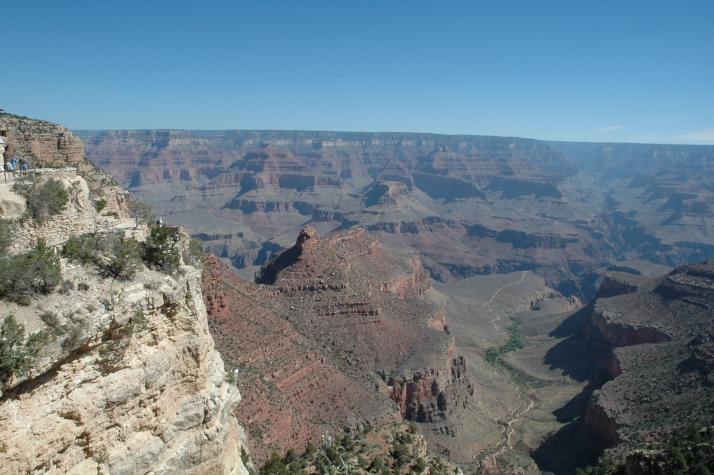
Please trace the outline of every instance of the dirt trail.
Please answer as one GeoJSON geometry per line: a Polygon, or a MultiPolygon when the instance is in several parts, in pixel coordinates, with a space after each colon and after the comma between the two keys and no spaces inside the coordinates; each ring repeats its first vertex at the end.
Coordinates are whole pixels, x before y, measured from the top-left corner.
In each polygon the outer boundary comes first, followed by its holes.
{"type": "Polygon", "coordinates": [[[492,303],[492,302],[498,295],[501,291],[509,287],[520,284],[524,279],[528,271],[522,271],[521,279],[502,286],[496,290],[489,300],[482,305],[482,308],[485,308],[492,303]]]}
{"type": "MultiPolygon", "coordinates": [[[[483,459],[489,461],[492,467],[497,467],[497,459],[506,449],[513,450],[511,438],[516,430],[515,424],[523,419],[526,414],[534,407],[535,402],[523,392],[516,382],[512,381],[511,385],[518,398],[523,404],[518,404],[510,413],[510,419],[505,423],[501,423],[503,426],[501,438],[497,444],[490,450],[483,450],[475,457],[479,460],[484,452],[492,452],[483,459]]],[[[522,271],[520,279],[500,287],[494,293],[481,307],[484,308],[491,304],[501,291],[509,287],[520,284],[524,279],[527,271],[522,271]]],[[[497,323],[502,318],[499,313],[491,322],[497,330],[502,331],[501,326],[497,323]]],[[[495,423],[499,423],[498,419],[494,419],[495,423]]]]}

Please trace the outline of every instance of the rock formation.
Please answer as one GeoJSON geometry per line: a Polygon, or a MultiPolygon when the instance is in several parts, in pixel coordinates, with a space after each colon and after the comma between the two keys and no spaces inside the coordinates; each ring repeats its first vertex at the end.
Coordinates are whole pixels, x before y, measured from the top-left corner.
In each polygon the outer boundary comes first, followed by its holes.
{"type": "MultiPolygon", "coordinates": [[[[40,342],[25,372],[8,373],[10,366],[4,366],[0,402],[0,465],[5,473],[139,473],[248,474],[242,455],[244,437],[232,411],[241,398],[236,386],[228,382],[223,363],[211,337],[201,291],[201,271],[180,258],[175,273],[169,274],[139,265],[136,275],[129,280],[113,279],[94,265],[64,258],[59,259],[62,283],[57,292],[33,295],[29,305],[2,300],[0,319],[3,326],[13,317],[34,341],[40,342]]],[[[13,255],[27,250],[26,244],[41,238],[59,250],[70,236],[96,232],[98,236],[146,239],[147,229],[125,222],[125,196],[108,178],[82,159],[81,143],[65,129],[45,122],[1,115],[0,129],[7,130],[10,144],[17,153],[31,154],[34,164],[45,166],[34,177],[39,183],[54,178],[68,190],[69,199],[65,209],[40,224],[28,219],[11,223],[18,237],[8,251],[13,255]],[[97,199],[115,200],[111,213],[99,212],[94,204],[97,199]],[[104,189],[93,191],[87,180],[100,184],[106,178],[104,189]]],[[[188,248],[188,235],[178,230],[175,244],[181,257],[188,248]]]]}
{"type": "Polygon", "coordinates": [[[264,131],[153,131],[84,131],[89,158],[176,223],[187,226],[194,233],[227,236],[206,242],[207,248],[241,268],[259,267],[266,262],[266,254],[291,247],[291,240],[307,222],[322,232],[361,225],[386,244],[418,252],[431,277],[443,282],[481,274],[532,270],[545,278],[548,285],[566,295],[591,298],[597,289],[597,277],[614,261],[638,257],[671,266],[713,258],[714,195],[709,170],[714,159],[714,148],[660,145],[552,143],[518,138],[413,134],[264,131]]]}
{"type": "Polygon", "coordinates": [[[67,168],[77,170],[77,174],[84,178],[94,201],[105,200],[104,216],[114,216],[119,219],[126,218],[129,210],[128,195],[107,173],[97,168],[85,158],[82,141],[61,125],[0,112],[0,131],[5,134],[8,145],[6,155],[8,159],[14,154],[29,160],[31,170],[44,168],[55,169],[67,168]]]}
{"type": "Polygon", "coordinates": [[[472,393],[471,384],[460,369],[466,362],[454,354],[442,311],[422,296],[431,283],[418,259],[411,256],[395,256],[362,229],[319,237],[313,228],[307,227],[300,232],[294,245],[266,264],[256,276],[254,283],[236,277],[217,260],[212,258],[204,288],[211,330],[224,359],[241,374],[238,384],[247,401],[238,408],[238,418],[250,434],[251,454],[259,461],[265,460],[273,451],[300,450],[326,432],[334,433],[344,427],[352,427],[365,421],[377,424],[400,418],[424,422],[434,421],[416,416],[419,407],[436,415],[442,425],[456,418],[472,393]],[[400,388],[410,386],[403,378],[408,374],[418,381],[423,374],[427,392],[400,388]]]}
{"type": "Polygon", "coordinates": [[[545,464],[542,468],[563,470],[579,464],[590,463],[605,450],[613,457],[621,459],[633,451],[651,445],[657,446],[682,435],[691,427],[709,427],[714,409],[711,398],[712,340],[714,333],[714,262],[700,264],[679,267],[664,277],[652,279],[640,278],[638,284],[619,284],[619,291],[614,291],[613,281],[606,281],[600,298],[586,308],[586,316],[579,332],[586,344],[582,357],[587,359],[587,352],[600,366],[600,371],[592,377],[589,385],[573,404],[587,403],[579,420],[575,420],[561,431],[562,435],[573,432],[567,439],[556,434],[543,445],[559,446],[560,452],[579,451],[586,445],[594,450],[560,467],[545,464]]]}

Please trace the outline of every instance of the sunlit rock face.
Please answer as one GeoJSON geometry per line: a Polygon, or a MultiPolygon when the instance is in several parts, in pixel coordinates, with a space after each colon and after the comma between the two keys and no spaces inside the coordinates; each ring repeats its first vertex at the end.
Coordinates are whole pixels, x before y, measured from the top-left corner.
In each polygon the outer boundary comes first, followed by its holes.
{"type": "Polygon", "coordinates": [[[307,222],[322,232],[362,225],[388,245],[417,251],[433,279],[446,282],[474,275],[532,270],[545,278],[549,286],[569,295],[591,298],[598,287],[597,276],[614,261],[639,257],[670,266],[714,257],[714,213],[714,186],[707,171],[714,163],[714,148],[655,145],[556,143],[517,138],[397,133],[359,133],[264,131],[197,131],[153,130],[80,132],[89,158],[136,194],[155,206],[168,220],[185,225],[198,236],[211,236],[205,246],[249,275],[277,251],[291,246],[293,238],[307,222]]]}

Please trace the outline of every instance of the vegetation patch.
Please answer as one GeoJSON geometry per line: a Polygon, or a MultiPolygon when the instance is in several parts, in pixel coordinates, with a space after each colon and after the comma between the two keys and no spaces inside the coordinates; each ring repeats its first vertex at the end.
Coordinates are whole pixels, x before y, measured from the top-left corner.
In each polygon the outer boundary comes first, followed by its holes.
{"type": "Polygon", "coordinates": [[[176,245],[179,237],[177,228],[155,225],[151,227],[150,234],[146,241],[144,249],[144,260],[148,266],[169,273],[175,273],[178,269],[180,262],[180,256],[179,251],[176,245]]]}
{"type": "Polygon", "coordinates": [[[133,313],[130,322],[131,326],[134,331],[139,332],[144,331],[148,326],[148,320],[144,313],[143,309],[136,309],[133,313]]]}
{"type": "Polygon", "coordinates": [[[299,455],[290,449],[284,457],[274,453],[259,471],[261,475],[313,474],[336,474],[340,473],[359,474],[375,473],[380,474],[409,474],[413,473],[444,474],[456,473],[457,469],[437,457],[430,457],[425,454],[424,446],[417,442],[422,438],[411,432],[416,429],[400,425],[378,428],[373,428],[368,425],[362,431],[344,433],[341,437],[333,438],[325,434],[317,446],[309,443],[303,454],[299,455]]]}
{"type": "Polygon", "coordinates": [[[0,385],[4,385],[14,376],[21,376],[27,372],[31,367],[40,348],[47,341],[47,336],[44,332],[39,332],[32,335],[26,340],[24,326],[16,321],[14,315],[9,315],[4,320],[0,326],[0,385]]]}
{"type": "Polygon", "coordinates": [[[7,250],[12,242],[12,231],[10,223],[6,220],[0,218],[0,259],[6,254],[7,250]]]}
{"type": "Polygon", "coordinates": [[[64,210],[69,199],[69,195],[62,181],[51,179],[39,184],[34,178],[27,178],[18,181],[13,184],[13,191],[23,197],[26,202],[26,206],[25,217],[41,223],[64,210]]]}
{"type": "Polygon", "coordinates": [[[143,252],[141,244],[133,238],[128,239],[117,235],[110,235],[87,234],[79,236],[73,236],[65,243],[62,249],[62,256],[83,264],[94,264],[107,275],[120,280],[131,280],[136,274],[140,266],[143,252]]]}
{"type": "Polygon", "coordinates": [[[127,239],[122,237],[113,239],[111,246],[111,256],[109,260],[103,267],[106,272],[113,277],[120,280],[129,280],[133,279],[141,264],[141,246],[139,242],[134,239],[127,239]]]}
{"type": "Polygon", "coordinates": [[[12,300],[22,304],[29,304],[29,297],[34,294],[48,294],[61,283],[61,271],[59,257],[51,247],[47,246],[43,240],[38,240],[33,249],[26,253],[13,256],[0,256],[0,299],[12,300]]]}
{"type": "Polygon", "coordinates": [[[102,212],[106,206],[107,204],[107,200],[103,198],[101,198],[93,203],[96,211],[98,214],[102,212]]]}
{"type": "Polygon", "coordinates": [[[183,258],[186,263],[195,267],[201,270],[205,268],[207,258],[202,246],[201,241],[195,239],[191,239],[189,243],[188,250],[184,253],[183,258]]]}
{"type": "Polygon", "coordinates": [[[510,352],[519,350],[524,348],[525,344],[519,328],[521,323],[516,320],[512,320],[512,323],[505,330],[510,334],[508,339],[502,346],[488,348],[485,353],[485,359],[491,364],[496,364],[500,362],[503,355],[510,352]]]}
{"type": "Polygon", "coordinates": [[[714,469],[714,426],[698,430],[690,428],[684,437],[673,438],[661,447],[653,447],[646,450],[638,450],[627,456],[627,460],[617,464],[607,457],[603,457],[597,465],[577,470],[576,475],[624,475],[630,473],[638,473],[652,475],[687,474],[704,475],[710,475],[714,469]]]}

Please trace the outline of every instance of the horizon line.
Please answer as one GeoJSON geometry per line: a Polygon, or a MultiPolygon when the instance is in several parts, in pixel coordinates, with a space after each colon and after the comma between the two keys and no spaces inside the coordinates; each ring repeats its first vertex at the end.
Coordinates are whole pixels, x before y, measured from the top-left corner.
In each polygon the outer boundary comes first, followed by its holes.
{"type": "Polygon", "coordinates": [[[107,128],[103,129],[67,128],[75,133],[88,132],[139,132],[162,131],[170,132],[174,131],[181,132],[249,132],[266,133],[275,132],[343,134],[388,135],[416,135],[449,137],[480,138],[494,138],[523,140],[547,143],[568,143],[622,145],[654,145],[700,147],[714,147],[714,144],[655,141],[615,141],[581,140],[548,139],[511,135],[502,135],[466,133],[449,133],[402,131],[361,131],[314,129],[281,129],[219,128],[215,129],[187,128],[107,128]]]}

